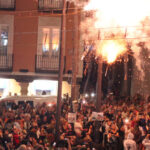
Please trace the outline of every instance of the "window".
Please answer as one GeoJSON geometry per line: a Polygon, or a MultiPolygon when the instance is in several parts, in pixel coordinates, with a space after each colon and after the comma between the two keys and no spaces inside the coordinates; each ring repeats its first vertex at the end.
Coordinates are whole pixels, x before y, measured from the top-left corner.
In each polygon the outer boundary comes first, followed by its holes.
{"type": "Polygon", "coordinates": [[[61,0],[39,0],[39,9],[47,10],[56,9],[62,9],[63,3],[63,1],[61,0]]]}
{"type": "Polygon", "coordinates": [[[3,25],[1,26],[0,27],[0,54],[7,54],[8,44],[8,26],[7,25],[3,25]]]}
{"type": "Polygon", "coordinates": [[[45,54],[48,55],[53,55],[58,56],[59,52],[59,49],[60,45],[59,47],[60,33],[60,29],[58,28],[48,27],[50,28],[46,27],[48,28],[43,28],[42,31],[43,36],[42,37],[42,52],[45,56],[45,54]]]}
{"type": "Polygon", "coordinates": [[[14,9],[15,5],[15,0],[0,0],[0,8],[5,9],[14,9]]]}

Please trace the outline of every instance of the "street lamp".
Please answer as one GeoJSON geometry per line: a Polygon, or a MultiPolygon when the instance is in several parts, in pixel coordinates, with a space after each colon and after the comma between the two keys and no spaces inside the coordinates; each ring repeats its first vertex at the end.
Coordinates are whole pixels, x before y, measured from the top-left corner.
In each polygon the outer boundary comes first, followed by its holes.
{"type": "Polygon", "coordinates": [[[58,94],[57,101],[56,116],[56,134],[55,132],[56,136],[55,134],[56,138],[57,143],[58,142],[60,133],[59,128],[60,124],[61,108],[61,102],[62,88],[63,72],[64,62],[64,58],[65,42],[65,35],[66,19],[66,0],[63,0],[63,11],[62,15],[61,30],[61,42],[59,60],[59,69],[58,84],[58,94]]]}
{"type": "MultiPolygon", "coordinates": [[[[61,45],[59,59],[59,69],[58,86],[58,93],[57,102],[56,119],[56,139],[58,142],[60,133],[59,128],[60,123],[61,109],[61,103],[62,87],[63,74],[64,60],[65,43],[65,37],[66,21],[66,2],[74,2],[74,3],[78,1],[79,0],[63,0],[63,11],[62,15],[61,32],[61,45]]],[[[73,69],[74,67],[75,71],[73,70],[74,71],[72,81],[72,89],[73,97],[75,97],[75,92],[76,88],[75,90],[76,81],[76,56],[75,59],[75,63],[73,65],[73,69]]],[[[76,45],[78,38],[78,31],[76,28],[75,37],[75,57],[77,53],[77,49],[78,47],[76,45]]],[[[78,23],[77,16],[78,15],[76,15],[75,16],[75,20],[77,20],[75,25],[79,25],[76,23],[78,23]]],[[[76,13],[77,14],[77,7],[75,7],[75,9],[76,13]]]]}
{"type": "MultiPolygon", "coordinates": [[[[99,112],[100,110],[101,105],[102,91],[102,62],[103,64],[101,53],[100,56],[98,58],[98,67],[97,76],[97,80],[96,93],[97,93],[96,96],[96,111],[99,112]]],[[[100,40],[100,30],[98,30],[98,40],[100,40]]]]}

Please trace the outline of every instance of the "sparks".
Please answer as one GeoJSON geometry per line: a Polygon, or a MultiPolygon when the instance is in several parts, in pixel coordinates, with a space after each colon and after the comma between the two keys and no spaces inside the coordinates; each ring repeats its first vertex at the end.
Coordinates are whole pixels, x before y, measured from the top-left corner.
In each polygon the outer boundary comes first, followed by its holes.
{"type": "Polygon", "coordinates": [[[150,47],[149,45],[150,41],[149,37],[150,25],[149,27],[150,21],[150,10],[149,8],[150,4],[150,0],[104,0],[89,0],[89,1],[84,7],[85,12],[90,12],[94,13],[89,17],[86,17],[82,23],[81,22],[81,26],[82,36],[83,40],[96,41],[97,49],[97,55],[101,54],[104,60],[105,60],[109,63],[113,63],[117,58],[118,56],[123,54],[127,52],[126,43],[130,42],[131,44],[131,49],[133,50],[134,56],[136,60],[136,64],[139,70],[141,70],[142,62],[140,59],[140,50],[138,46],[136,45],[140,42],[139,41],[145,43],[147,47],[150,47]],[[118,40],[114,41],[113,38],[108,39],[111,35],[112,33],[115,37],[116,36],[120,35],[118,40]],[[125,42],[120,44],[120,40],[119,39],[129,39],[125,42]],[[100,32],[100,37],[99,35],[100,32]]]}
{"type": "Polygon", "coordinates": [[[109,63],[113,63],[117,58],[119,56],[125,52],[126,50],[126,45],[124,41],[122,40],[104,40],[106,41],[101,41],[99,45],[98,51],[96,52],[101,53],[102,56],[104,60],[105,60],[109,63]]]}
{"type": "Polygon", "coordinates": [[[88,4],[86,5],[84,9],[87,10],[95,10],[97,11],[96,15],[97,19],[97,22],[95,22],[95,26],[98,27],[107,27],[111,26],[116,27],[121,26],[119,27],[126,26],[134,26],[139,24],[145,17],[150,15],[150,11],[149,7],[150,5],[150,1],[148,0],[108,0],[90,0],[88,4]]]}

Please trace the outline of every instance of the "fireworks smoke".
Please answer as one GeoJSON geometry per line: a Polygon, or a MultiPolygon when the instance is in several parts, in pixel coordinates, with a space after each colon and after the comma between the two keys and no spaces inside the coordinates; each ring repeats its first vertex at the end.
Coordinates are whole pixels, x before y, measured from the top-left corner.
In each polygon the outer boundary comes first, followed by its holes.
{"type": "Polygon", "coordinates": [[[104,0],[89,0],[89,1],[84,7],[84,11],[88,17],[85,17],[84,21],[81,23],[81,27],[82,35],[83,40],[91,42],[92,41],[94,41],[96,45],[97,52],[98,56],[100,53],[105,61],[106,59],[108,63],[112,63],[116,60],[118,56],[122,55],[128,51],[127,47],[128,43],[130,43],[132,51],[133,51],[134,57],[136,60],[136,64],[142,75],[142,79],[144,77],[142,64],[143,62],[141,61],[140,54],[142,49],[139,45],[139,43],[145,43],[146,48],[150,48],[150,36],[149,38],[150,32],[150,21],[149,17],[150,15],[150,11],[149,7],[150,5],[150,1],[148,0],[104,0]]]}

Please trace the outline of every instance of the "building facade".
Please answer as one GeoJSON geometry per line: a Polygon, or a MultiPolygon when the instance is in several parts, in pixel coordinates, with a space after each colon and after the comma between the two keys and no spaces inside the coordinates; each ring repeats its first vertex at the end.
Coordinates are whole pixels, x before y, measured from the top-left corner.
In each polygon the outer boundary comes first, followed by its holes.
{"type": "MultiPolygon", "coordinates": [[[[61,28],[62,18],[63,0],[4,0],[0,0],[0,78],[10,79],[14,79],[16,83],[20,86],[20,93],[24,95],[28,93],[29,84],[35,80],[40,79],[58,81],[59,63],[59,57],[61,41],[61,28]]],[[[83,67],[81,57],[83,49],[81,45],[80,39],[74,39],[75,32],[78,32],[79,38],[80,38],[80,34],[79,30],[76,31],[74,26],[75,22],[74,3],[67,3],[66,14],[66,23],[65,42],[64,61],[64,65],[63,84],[65,91],[70,93],[70,83],[72,75],[71,74],[74,63],[76,63],[77,70],[76,72],[77,82],[77,86],[82,76],[82,71],[83,67]],[[73,63],[73,53],[75,45],[78,45],[76,61],[73,63]]],[[[78,14],[77,17],[80,22],[80,14],[78,14]]]]}

